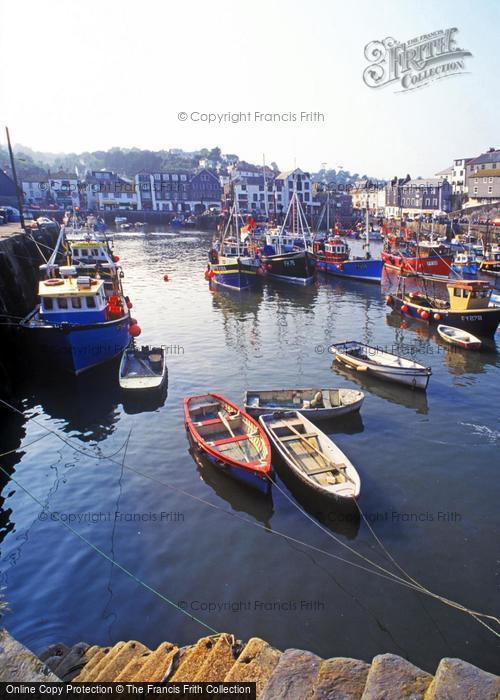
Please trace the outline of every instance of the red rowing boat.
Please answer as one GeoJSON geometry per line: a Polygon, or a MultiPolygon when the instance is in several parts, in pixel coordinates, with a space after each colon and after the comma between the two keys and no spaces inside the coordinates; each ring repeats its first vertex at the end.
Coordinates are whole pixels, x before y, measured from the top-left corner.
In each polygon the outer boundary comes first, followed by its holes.
{"type": "Polygon", "coordinates": [[[269,441],[263,429],[257,421],[223,396],[215,393],[184,398],[185,425],[193,441],[204,454],[210,462],[236,479],[262,491],[267,491],[270,483],[268,476],[271,470],[271,450],[269,441]]]}

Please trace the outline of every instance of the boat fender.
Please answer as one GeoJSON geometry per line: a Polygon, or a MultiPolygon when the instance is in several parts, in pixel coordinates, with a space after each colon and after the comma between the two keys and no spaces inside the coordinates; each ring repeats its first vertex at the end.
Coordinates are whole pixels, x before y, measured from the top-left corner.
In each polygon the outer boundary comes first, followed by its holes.
{"type": "Polygon", "coordinates": [[[56,278],[52,278],[45,281],[45,285],[48,286],[58,286],[64,284],[64,281],[61,279],[56,278]]]}
{"type": "Polygon", "coordinates": [[[440,321],[441,319],[441,315],[439,313],[435,313],[433,317],[435,319],[433,320],[440,321]]]}
{"type": "Polygon", "coordinates": [[[401,310],[403,313],[407,313],[409,309],[408,305],[404,304],[401,306],[401,310]]]}
{"type": "Polygon", "coordinates": [[[429,317],[429,313],[427,311],[423,310],[421,312],[421,318],[424,318],[422,319],[427,320],[429,317]]]}

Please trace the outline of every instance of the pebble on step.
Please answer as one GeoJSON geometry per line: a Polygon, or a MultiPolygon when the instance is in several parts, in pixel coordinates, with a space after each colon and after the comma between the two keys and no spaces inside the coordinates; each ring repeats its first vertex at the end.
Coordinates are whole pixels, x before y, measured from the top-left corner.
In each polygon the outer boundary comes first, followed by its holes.
{"type": "Polygon", "coordinates": [[[438,666],[435,677],[426,695],[424,700],[498,700],[500,696],[500,677],[484,671],[473,665],[460,659],[443,658],[438,666]]]}
{"type": "Polygon", "coordinates": [[[384,654],[374,657],[368,675],[365,690],[362,696],[362,700],[423,700],[426,692],[432,680],[432,676],[399,656],[391,654],[384,654]]]}
{"type": "Polygon", "coordinates": [[[320,668],[321,658],[311,652],[294,649],[288,649],[281,656],[278,663],[263,690],[260,700],[306,700],[312,697],[314,683],[320,668]]]}
{"type": "Polygon", "coordinates": [[[337,657],[322,661],[319,670],[315,683],[314,692],[312,696],[313,700],[361,700],[365,687],[370,665],[363,661],[351,658],[337,657]]]}
{"type": "Polygon", "coordinates": [[[256,637],[250,639],[224,679],[225,682],[255,682],[258,697],[278,663],[281,655],[280,651],[272,647],[262,639],[256,637]]]}

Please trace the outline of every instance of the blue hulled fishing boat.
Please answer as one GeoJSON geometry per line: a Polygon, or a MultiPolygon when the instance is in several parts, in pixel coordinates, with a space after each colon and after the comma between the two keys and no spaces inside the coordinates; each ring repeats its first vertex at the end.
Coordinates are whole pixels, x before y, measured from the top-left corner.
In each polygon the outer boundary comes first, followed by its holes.
{"type": "MultiPolygon", "coordinates": [[[[118,268],[111,255],[107,253],[103,242],[88,239],[75,243],[76,247],[71,247],[65,238],[63,229],[55,250],[47,264],[40,266],[43,278],[39,283],[38,292],[40,302],[35,308],[20,324],[24,332],[28,334],[30,342],[36,343],[38,352],[58,366],[77,375],[91,368],[121,355],[130,340],[130,333],[140,332],[138,326],[131,325],[128,300],[124,297],[118,268]],[[101,265],[77,259],[83,248],[89,251],[100,249],[103,254],[101,265]],[[57,264],[64,249],[68,254],[67,265],[57,264]],[[86,241],[88,248],[83,247],[86,241]]],[[[91,258],[96,259],[100,255],[91,253],[91,258]]]]}

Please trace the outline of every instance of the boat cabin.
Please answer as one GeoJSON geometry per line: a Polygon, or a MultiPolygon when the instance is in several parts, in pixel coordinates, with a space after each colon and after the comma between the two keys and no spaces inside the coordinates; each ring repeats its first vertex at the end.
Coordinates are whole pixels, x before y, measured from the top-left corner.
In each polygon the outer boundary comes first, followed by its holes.
{"type": "Polygon", "coordinates": [[[55,323],[68,322],[77,323],[91,323],[105,320],[107,312],[107,299],[105,293],[103,280],[96,280],[89,277],[78,277],[76,278],[56,278],[44,280],[39,283],[40,309],[40,314],[44,321],[55,323]]]}
{"type": "Polygon", "coordinates": [[[326,242],[324,247],[325,249],[325,255],[328,261],[329,260],[341,262],[349,258],[350,250],[348,246],[342,239],[337,237],[338,238],[331,239],[326,242]]]}
{"type": "Polygon", "coordinates": [[[92,240],[88,241],[81,240],[79,241],[70,241],[71,257],[73,264],[84,263],[82,264],[110,263],[110,256],[106,246],[101,242],[92,240]]]}
{"type": "Polygon", "coordinates": [[[491,286],[488,282],[476,280],[469,281],[459,281],[447,284],[451,311],[464,311],[484,309],[488,307],[492,291],[491,286]]]}
{"type": "Polygon", "coordinates": [[[449,247],[443,243],[439,243],[428,241],[422,241],[418,243],[418,256],[422,258],[449,255],[449,247]]]}

